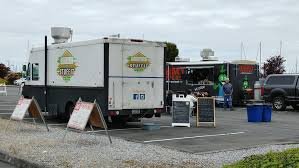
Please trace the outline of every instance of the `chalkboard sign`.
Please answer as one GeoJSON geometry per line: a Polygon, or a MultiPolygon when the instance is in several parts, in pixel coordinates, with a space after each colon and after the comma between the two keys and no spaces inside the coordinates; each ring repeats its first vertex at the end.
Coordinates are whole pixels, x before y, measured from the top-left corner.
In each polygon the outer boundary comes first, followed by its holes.
{"type": "Polygon", "coordinates": [[[172,114],[172,126],[183,126],[190,127],[190,101],[184,98],[180,98],[182,99],[178,101],[173,101],[172,104],[172,109],[173,107],[172,114]]]}
{"type": "Polygon", "coordinates": [[[172,120],[172,126],[185,126],[190,127],[190,102],[189,100],[185,100],[185,98],[180,99],[182,100],[177,101],[173,101],[173,105],[172,120]]]}
{"type": "Polygon", "coordinates": [[[199,123],[213,123],[214,128],[215,126],[215,98],[211,97],[201,97],[203,98],[198,98],[197,109],[197,126],[199,126],[199,123]]]}

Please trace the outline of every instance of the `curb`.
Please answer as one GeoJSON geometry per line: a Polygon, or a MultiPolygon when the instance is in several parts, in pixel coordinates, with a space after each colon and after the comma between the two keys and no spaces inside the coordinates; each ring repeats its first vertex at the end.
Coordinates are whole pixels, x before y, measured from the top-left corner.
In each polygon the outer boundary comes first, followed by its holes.
{"type": "Polygon", "coordinates": [[[5,152],[1,151],[0,152],[0,161],[6,162],[7,163],[13,166],[15,166],[19,168],[36,168],[45,167],[40,165],[39,165],[35,163],[32,163],[28,161],[11,156],[5,152]]]}

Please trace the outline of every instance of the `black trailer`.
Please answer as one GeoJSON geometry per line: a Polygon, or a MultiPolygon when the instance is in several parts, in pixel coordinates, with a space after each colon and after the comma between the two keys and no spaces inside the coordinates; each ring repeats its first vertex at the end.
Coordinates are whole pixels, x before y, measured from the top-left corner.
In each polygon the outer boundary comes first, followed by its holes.
{"type": "Polygon", "coordinates": [[[220,61],[208,61],[186,62],[168,62],[165,70],[167,93],[168,93],[167,102],[165,102],[169,105],[172,93],[182,92],[184,93],[188,90],[192,90],[194,94],[200,97],[210,96],[214,96],[216,98],[216,102],[219,104],[223,103],[223,92],[222,87],[224,80],[228,77],[232,83],[234,91],[233,94],[233,105],[239,105],[243,104],[245,100],[252,99],[253,97],[253,90],[254,84],[259,78],[259,68],[258,64],[254,61],[242,60],[237,61],[228,62],[220,61]]]}

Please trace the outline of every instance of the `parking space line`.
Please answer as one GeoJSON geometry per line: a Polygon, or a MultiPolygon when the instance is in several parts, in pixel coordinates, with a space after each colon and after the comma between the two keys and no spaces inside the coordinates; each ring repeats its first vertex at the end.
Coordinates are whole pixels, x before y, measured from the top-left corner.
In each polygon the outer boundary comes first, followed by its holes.
{"type": "Polygon", "coordinates": [[[169,141],[177,140],[190,139],[200,138],[211,137],[222,136],[233,135],[242,134],[246,132],[232,132],[234,133],[229,133],[217,134],[201,135],[200,136],[184,137],[173,138],[165,139],[158,139],[154,140],[144,141],[144,143],[158,142],[169,141]]]}
{"type": "MultiPolygon", "coordinates": [[[[123,129],[111,129],[107,131],[119,131],[132,130],[139,130],[144,128],[125,128],[123,129]]],[[[171,126],[159,126],[162,128],[173,127],[171,126]]],[[[106,130],[95,130],[97,131],[92,131],[95,132],[102,132],[106,130]]]]}
{"type": "Polygon", "coordinates": [[[168,128],[173,126],[159,126],[162,128],[168,128]]]}
{"type": "MultiPolygon", "coordinates": [[[[143,129],[141,128],[129,128],[125,129],[112,129],[107,131],[117,131],[130,130],[134,130],[143,129]]],[[[106,130],[95,130],[97,131],[92,131],[95,132],[102,132],[106,130]]]]}

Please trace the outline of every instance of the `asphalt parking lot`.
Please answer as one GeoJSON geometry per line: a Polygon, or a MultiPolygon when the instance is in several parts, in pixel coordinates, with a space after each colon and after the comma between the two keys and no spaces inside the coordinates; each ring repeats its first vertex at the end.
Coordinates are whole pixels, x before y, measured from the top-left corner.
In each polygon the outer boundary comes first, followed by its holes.
{"type": "MultiPolygon", "coordinates": [[[[120,129],[114,129],[110,130],[110,135],[131,141],[148,144],[149,143],[163,146],[169,148],[192,153],[205,153],[228,150],[241,149],[259,146],[269,144],[280,144],[299,143],[299,124],[298,126],[299,113],[291,109],[288,111],[272,113],[272,122],[266,123],[248,123],[247,120],[246,108],[237,108],[233,111],[224,111],[218,107],[216,110],[216,127],[214,128],[207,125],[203,127],[195,128],[195,116],[193,119],[192,128],[182,127],[171,127],[171,115],[164,115],[160,118],[142,119],[142,123],[130,123],[126,128],[120,129]],[[156,123],[162,125],[160,130],[147,131],[142,129],[142,124],[147,122],[156,123]]],[[[12,112],[18,99],[18,88],[14,87],[8,87],[8,96],[0,96],[0,116],[4,118],[8,118],[12,112]]],[[[98,130],[98,134],[105,134],[104,130],[98,130]]],[[[55,121],[51,120],[50,123],[55,125],[55,121]]],[[[65,124],[57,124],[64,128],[65,124]]]]}

